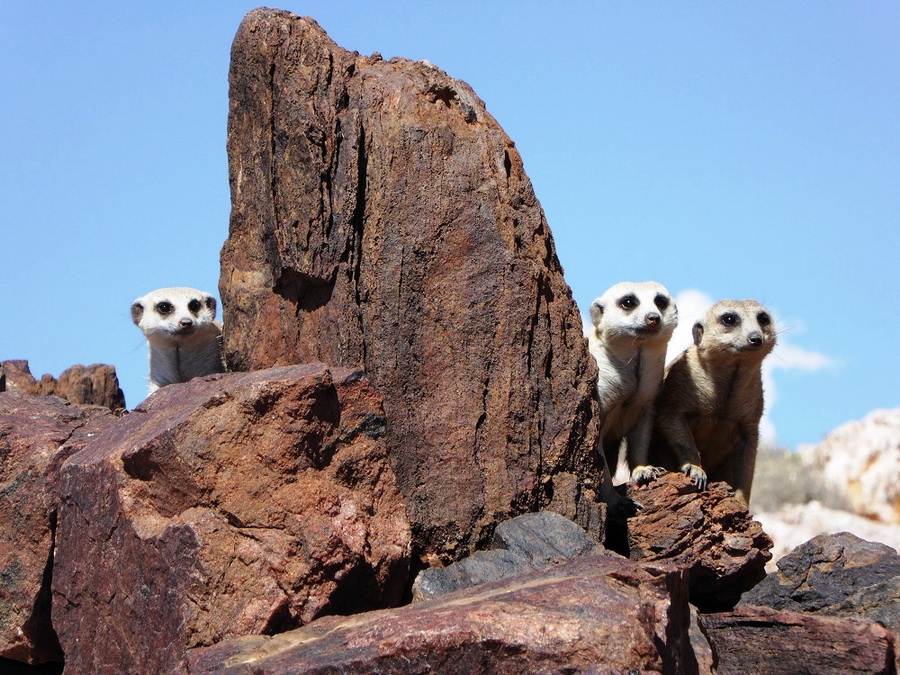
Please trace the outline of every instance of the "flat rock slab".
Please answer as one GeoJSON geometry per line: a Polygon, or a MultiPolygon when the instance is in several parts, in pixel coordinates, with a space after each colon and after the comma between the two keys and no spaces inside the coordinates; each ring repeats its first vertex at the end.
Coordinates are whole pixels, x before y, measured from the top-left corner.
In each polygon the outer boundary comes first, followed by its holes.
{"type": "Polygon", "coordinates": [[[63,655],[50,621],[50,580],[57,515],[56,485],[59,467],[64,459],[76,452],[95,435],[116,419],[107,408],[74,405],[56,397],[40,398],[8,391],[0,394],[0,656],[29,663],[62,661],[63,655]]]}
{"type": "Polygon", "coordinates": [[[751,518],[748,511],[734,496],[733,490],[724,483],[711,483],[704,492],[698,492],[687,477],[679,473],[667,473],[641,489],[630,482],[627,494],[645,507],[636,516],[627,520],[628,555],[634,560],[664,562],[688,569],[690,578],[691,602],[704,612],[732,609],[744,593],[765,577],[765,565],[771,557],[772,542],[759,523],[751,518]]]}
{"type": "Polygon", "coordinates": [[[587,672],[697,673],[697,664],[687,638],[689,616],[683,572],[600,556],[593,556],[504,581],[496,582],[396,609],[346,617],[326,617],[300,629],[268,638],[260,636],[227,641],[215,646],[189,652],[180,672],[192,675],[264,673],[271,675],[326,673],[512,673],[587,672]]]}
{"type": "Polygon", "coordinates": [[[80,673],[168,672],[188,647],[211,644],[227,637],[291,629],[326,613],[347,613],[397,604],[406,585],[411,546],[409,524],[383,442],[384,420],[379,397],[359,372],[313,364],[248,373],[218,375],[164,387],[65,464],[60,475],[61,508],[53,583],[53,621],[65,652],[67,669],[80,673]]]}
{"type": "Polygon", "coordinates": [[[392,463],[412,521],[415,555],[427,566],[448,564],[486,546],[498,521],[554,503],[584,527],[596,521],[594,446],[600,429],[594,391],[597,371],[582,333],[582,320],[564,278],[547,222],[513,143],[467,84],[424,62],[361,56],[337,46],[314,21],[277,10],[261,9],[247,14],[234,40],[231,63],[228,148],[232,202],[229,236],[223,247],[221,284],[226,358],[233,371],[315,361],[365,370],[383,397],[392,463]]]}
{"type": "Polygon", "coordinates": [[[471,556],[443,568],[432,568],[422,571],[417,577],[413,587],[413,600],[417,601],[435,597],[480,584],[507,578],[602,551],[602,547],[595,541],[578,525],[558,514],[550,512],[541,512],[519,516],[498,525],[489,550],[477,552],[471,556]]]}
{"type": "Polygon", "coordinates": [[[743,675],[750,672],[765,675],[785,675],[800,674],[833,675],[895,673],[895,648],[891,634],[882,626],[874,622],[855,619],[819,616],[761,607],[741,606],[730,613],[700,615],[700,623],[714,649],[717,660],[716,667],[719,675],[743,675]]]}

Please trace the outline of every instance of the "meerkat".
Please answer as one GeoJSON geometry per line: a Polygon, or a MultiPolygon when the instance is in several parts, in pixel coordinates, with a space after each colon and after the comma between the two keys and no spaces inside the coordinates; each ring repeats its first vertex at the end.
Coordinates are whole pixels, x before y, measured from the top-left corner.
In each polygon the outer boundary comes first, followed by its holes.
{"type": "Polygon", "coordinates": [[[755,300],[724,300],[714,304],[692,330],[694,344],[670,363],[656,403],[656,418],[651,440],[650,459],[668,469],[683,471],[701,491],[709,481],[724,481],[734,488],[738,499],[747,507],[749,502],[757,452],[760,419],[763,411],[762,362],[775,346],[776,334],[770,312],[755,300]]]}
{"type": "Polygon", "coordinates": [[[626,457],[633,481],[648,482],[664,470],[647,465],[648,446],[652,429],[654,401],[663,378],[666,346],[678,322],[677,308],[668,290],[657,282],[622,282],[613,286],[591,304],[590,313],[593,328],[588,335],[590,350],[598,365],[597,393],[602,414],[600,454],[606,465],[603,494],[612,498],[612,474],[617,468],[623,438],[626,444],[626,457]]]}
{"type": "Polygon", "coordinates": [[[132,320],[145,334],[149,347],[149,395],[159,388],[174,383],[185,382],[196,377],[225,371],[222,353],[221,325],[215,321],[216,311],[216,300],[209,294],[193,288],[175,287],[155,290],[135,300],[131,307],[132,320]]]}

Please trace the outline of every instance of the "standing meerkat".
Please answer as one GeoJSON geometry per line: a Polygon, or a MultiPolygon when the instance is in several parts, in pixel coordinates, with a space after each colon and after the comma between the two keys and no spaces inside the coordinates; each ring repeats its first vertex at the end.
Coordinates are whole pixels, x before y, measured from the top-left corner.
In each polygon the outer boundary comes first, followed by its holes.
{"type": "Polygon", "coordinates": [[[132,320],[143,332],[147,339],[149,347],[149,394],[154,393],[158,388],[174,383],[185,382],[196,377],[225,371],[222,355],[221,325],[215,321],[216,309],[216,300],[209,294],[193,288],[174,287],[155,290],[135,300],[131,307],[132,320]]]}
{"type": "Polygon", "coordinates": [[[775,346],[776,336],[770,312],[755,300],[724,300],[714,304],[692,330],[694,343],[670,364],[656,404],[656,418],[650,448],[650,459],[668,469],[684,471],[701,491],[709,481],[724,481],[734,488],[737,496],[746,506],[749,502],[757,451],[760,419],[763,411],[762,362],[775,346]]]}
{"type": "Polygon", "coordinates": [[[668,290],[657,282],[622,282],[613,286],[591,304],[590,313],[593,328],[588,334],[590,351],[597,363],[599,371],[597,390],[603,421],[601,427],[601,454],[606,464],[603,493],[607,503],[613,491],[611,476],[618,466],[621,442],[626,441],[626,458],[634,480],[647,483],[663,471],[647,465],[647,456],[653,420],[654,399],[662,382],[667,344],[677,324],[677,309],[668,290]]]}

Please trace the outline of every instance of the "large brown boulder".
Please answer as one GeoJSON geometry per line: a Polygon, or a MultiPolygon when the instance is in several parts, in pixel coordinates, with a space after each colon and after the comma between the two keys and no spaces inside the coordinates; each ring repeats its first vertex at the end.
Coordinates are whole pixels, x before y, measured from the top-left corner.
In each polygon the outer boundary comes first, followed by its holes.
{"type": "Polygon", "coordinates": [[[66,669],[79,673],[167,672],[186,649],[241,635],[284,631],[328,613],[351,613],[399,603],[407,583],[411,544],[409,525],[382,439],[385,422],[379,398],[360,372],[314,364],[203,378],[162,388],[63,466],[60,479],[61,507],[53,582],[53,621],[66,656],[66,669]]]}
{"type": "Polygon", "coordinates": [[[56,486],[59,467],[64,459],[77,451],[96,434],[116,419],[107,408],[74,405],[57,398],[38,398],[9,391],[0,394],[0,657],[31,663],[62,661],[63,655],[50,621],[50,576],[52,568],[54,535],[57,522],[56,486]]]}
{"type": "Polygon", "coordinates": [[[697,673],[697,664],[688,639],[689,615],[684,574],[674,570],[603,556],[593,556],[502,581],[489,583],[400,608],[347,617],[326,617],[300,629],[269,638],[261,636],[226,641],[213,647],[189,651],[182,672],[192,675],[236,675],[250,672],[276,675],[326,673],[556,673],[697,673]]]}
{"type": "Polygon", "coordinates": [[[818,675],[883,674],[896,674],[894,659],[895,647],[891,633],[875,622],[846,618],[815,616],[789,611],[781,611],[763,607],[742,606],[732,612],[699,616],[699,621],[716,655],[716,672],[720,675],[743,675],[750,672],[765,675],[786,675],[814,673],[818,675]]]}
{"type": "Polygon", "coordinates": [[[361,56],[338,47],[313,20],[263,8],[249,13],[239,28],[232,49],[228,143],[232,205],[229,236],[222,251],[220,290],[226,327],[225,352],[231,369],[246,370],[316,360],[365,370],[383,396],[391,459],[409,508],[418,555],[430,562],[454,560],[488,542],[495,523],[557,500],[583,521],[597,518],[590,482],[595,479],[592,450],[597,434],[596,403],[591,399],[597,370],[582,336],[582,323],[558,261],[548,226],[514,145],[469,86],[426,63],[361,56]]]}
{"type": "Polygon", "coordinates": [[[698,492],[692,482],[684,474],[672,472],[664,475],[646,486],[639,488],[632,483],[628,484],[628,494],[644,508],[627,521],[627,554],[634,560],[668,563],[689,570],[691,602],[702,611],[723,611],[733,608],[743,593],[766,577],[765,566],[771,556],[772,541],[735,496],[733,489],[723,482],[711,483],[706,491],[698,492]]]}

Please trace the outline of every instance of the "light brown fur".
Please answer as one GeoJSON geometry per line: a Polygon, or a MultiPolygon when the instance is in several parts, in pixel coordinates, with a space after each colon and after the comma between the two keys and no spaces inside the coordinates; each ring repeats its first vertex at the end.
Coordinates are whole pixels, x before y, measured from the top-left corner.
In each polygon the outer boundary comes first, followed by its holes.
{"type": "Polygon", "coordinates": [[[671,363],[656,402],[656,417],[650,447],[650,462],[671,470],[683,471],[702,490],[708,481],[725,481],[735,489],[737,496],[746,506],[749,502],[757,451],[760,419],[763,411],[762,362],[775,346],[776,336],[771,314],[758,302],[751,300],[723,300],[712,306],[702,321],[693,326],[694,344],[671,363]]]}

